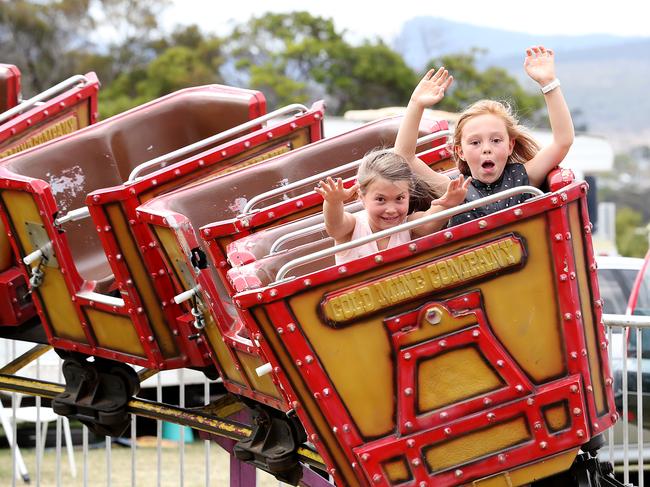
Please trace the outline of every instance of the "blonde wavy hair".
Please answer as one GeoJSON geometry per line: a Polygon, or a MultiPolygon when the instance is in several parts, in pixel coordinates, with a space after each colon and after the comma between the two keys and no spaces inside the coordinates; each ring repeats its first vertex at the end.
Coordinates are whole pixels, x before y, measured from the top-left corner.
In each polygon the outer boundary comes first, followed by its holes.
{"type": "Polygon", "coordinates": [[[540,148],[538,144],[524,125],[520,125],[509,104],[505,102],[490,100],[479,100],[467,108],[461,115],[456,125],[453,141],[454,150],[453,157],[460,172],[466,176],[471,176],[469,167],[467,163],[459,157],[458,150],[461,146],[461,140],[464,126],[468,121],[474,117],[487,114],[495,115],[503,120],[510,140],[515,140],[513,151],[507,163],[515,162],[526,163],[536,155],[540,148]]]}

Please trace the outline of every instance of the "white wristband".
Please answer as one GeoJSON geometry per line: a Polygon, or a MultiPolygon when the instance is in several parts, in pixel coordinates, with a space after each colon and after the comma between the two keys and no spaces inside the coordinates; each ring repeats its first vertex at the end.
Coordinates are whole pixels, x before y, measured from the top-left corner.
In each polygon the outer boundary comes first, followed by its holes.
{"type": "Polygon", "coordinates": [[[541,91],[544,95],[548,93],[554,89],[560,86],[560,82],[558,78],[556,78],[553,80],[545,86],[541,87],[541,91]]]}

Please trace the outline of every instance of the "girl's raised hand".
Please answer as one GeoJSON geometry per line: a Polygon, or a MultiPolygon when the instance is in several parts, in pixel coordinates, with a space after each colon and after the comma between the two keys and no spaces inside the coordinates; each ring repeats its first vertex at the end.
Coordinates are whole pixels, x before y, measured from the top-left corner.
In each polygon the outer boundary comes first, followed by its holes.
{"type": "Polygon", "coordinates": [[[524,63],[524,68],[526,72],[531,78],[542,86],[546,85],[555,79],[554,55],[553,51],[542,46],[537,46],[526,49],[526,57],[524,63]]]}
{"type": "Polygon", "coordinates": [[[353,197],[359,188],[358,183],[349,188],[344,187],[342,179],[338,178],[335,180],[329,177],[325,180],[320,181],[314,189],[314,191],[321,195],[325,201],[332,203],[339,202],[344,203],[353,197]]]}
{"type": "Polygon", "coordinates": [[[453,81],[453,77],[449,73],[444,67],[440,67],[437,71],[434,69],[429,70],[416,87],[411,97],[413,101],[424,107],[432,106],[439,102],[444,96],[445,92],[453,81]]]}
{"type": "Polygon", "coordinates": [[[448,209],[459,205],[464,202],[468,189],[470,183],[472,178],[468,177],[466,180],[462,174],[458,177],[460,178],[450,180],[446,191],[444,195],[438,199],[434,199],[431,203],[432,206],[441,206],[448,209]]]}

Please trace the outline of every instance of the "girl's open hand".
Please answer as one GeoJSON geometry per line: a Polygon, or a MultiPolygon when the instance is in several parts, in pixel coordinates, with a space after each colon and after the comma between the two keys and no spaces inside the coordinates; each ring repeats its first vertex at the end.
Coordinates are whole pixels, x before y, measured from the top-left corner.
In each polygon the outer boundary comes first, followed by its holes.
{"type": "Polygon", "coordinates": [[[453,77],[449,73],[444,67],[440,67],[437,71],[434,69],[429,70],[416,87],[412,95],[411,99],[423,107],[433,106],[443,98],[446,91],[453,81],[453,77]]]}
{"type": "Polygon", "coordinates": [[[524,68],[526,72],[531,78],[542,86],[546,85],[555,79],[554,55],[553,51],[542,46],[537,46],[526,49],[526,57],[524,63],[524,68]]]}
{"type": "Polygon", "coordinates": [[[448,209],[463,203],[465,199],[468,190],[468,186],[473,178],[469,177],[466,180],[462,174],[458,177],[460,178],[450,180],[446,192],[441,198],[435,199],[431,202],[431,206],[441,206],[448,209]]]}
{"type": "Polygon", "coordinates": [[[343,203],[353,198],[359,188],[358,183],[349,188],[344,187],[342,179],[338,178],[335,180],[329,177],[325,180],[320,181],[314,189],[314,191],[321,195],[325,201],[332,203],[339,202],[343,203]]]}

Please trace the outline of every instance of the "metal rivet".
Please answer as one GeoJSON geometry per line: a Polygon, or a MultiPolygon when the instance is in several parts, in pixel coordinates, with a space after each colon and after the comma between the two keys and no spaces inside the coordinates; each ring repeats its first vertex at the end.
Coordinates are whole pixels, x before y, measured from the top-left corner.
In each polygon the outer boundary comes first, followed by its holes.
{"type": "Polygon", "coordinates": [[[430,309],[425,313],[425,317],[426,321],[432,325],[435,325],[441,322],[442,317],[442,313],[440,309],[436,307],[430,309]]]}

